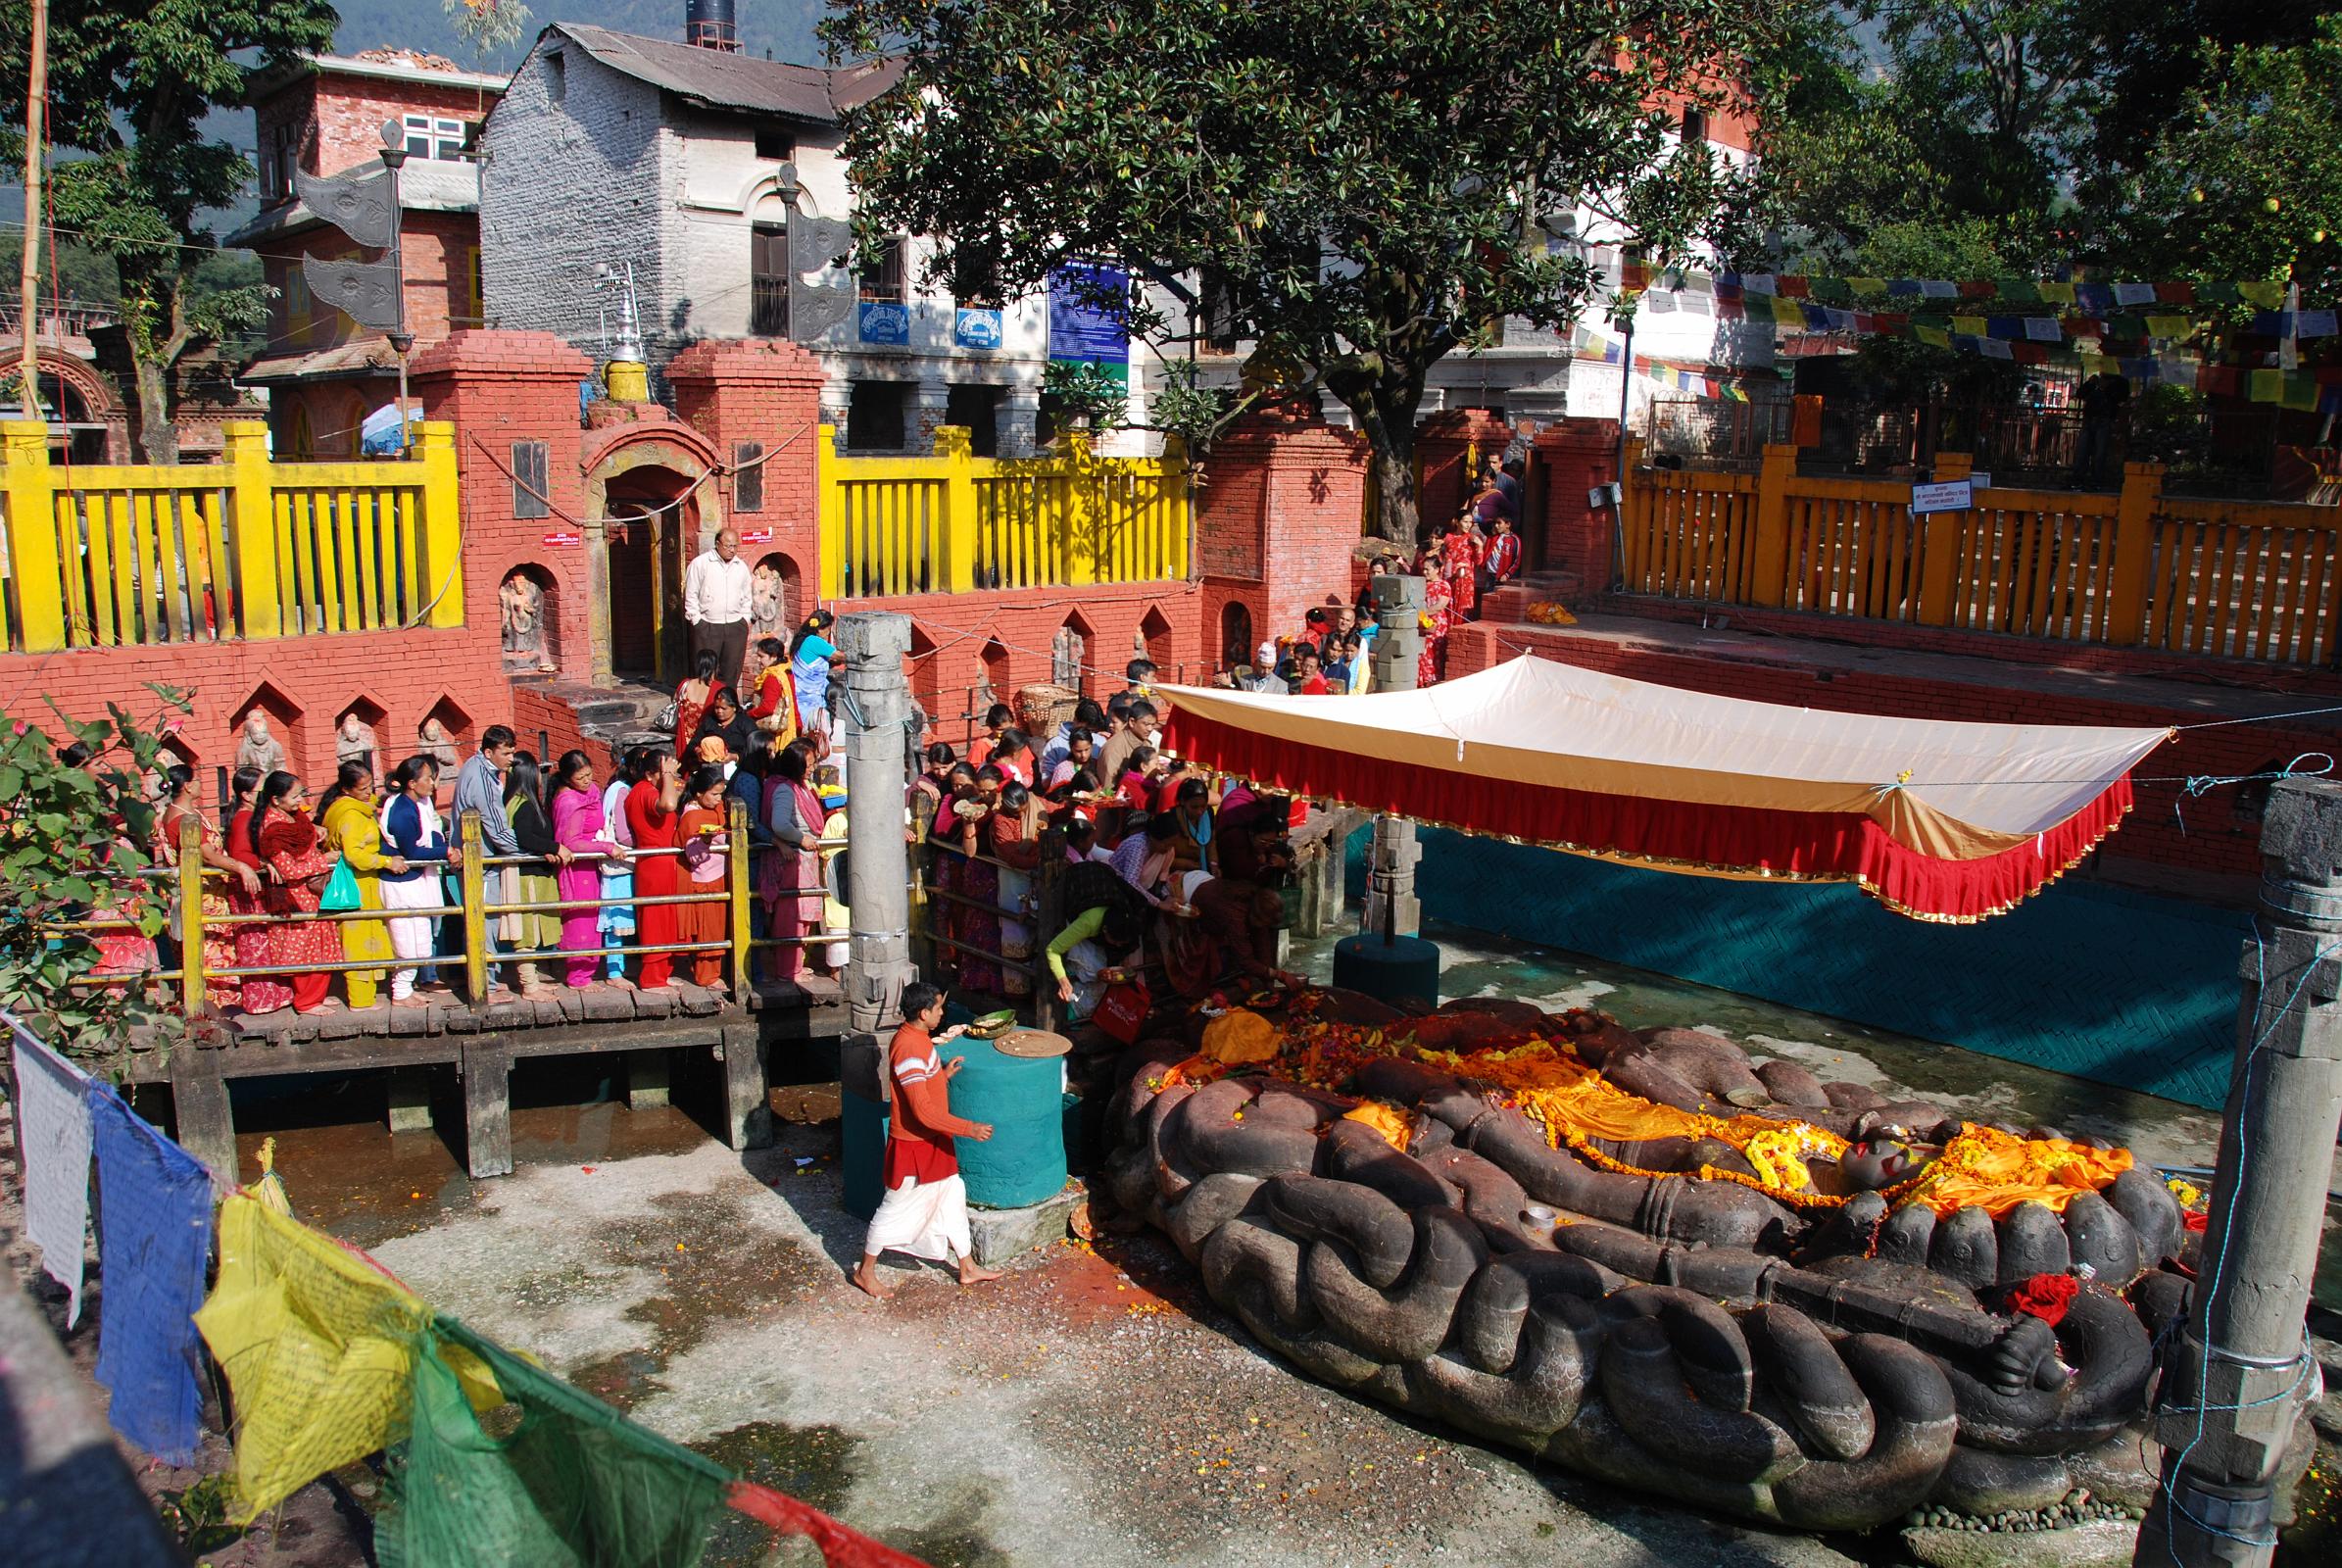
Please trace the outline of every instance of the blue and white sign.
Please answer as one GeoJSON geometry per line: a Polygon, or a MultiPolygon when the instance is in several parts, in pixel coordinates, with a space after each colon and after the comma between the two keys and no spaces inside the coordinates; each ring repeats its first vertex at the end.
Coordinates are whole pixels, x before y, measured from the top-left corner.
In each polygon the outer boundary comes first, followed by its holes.
{"type": "Polygon", "coordinates": [[[909,313],[903,305],[894,303],[865,301],[859,304],[858,336],[861,343],[877,345],[907,345],[909,340],[909,313]]]}
{"type": "Polygon", "coordinates": [[[958,308],[955,315],[954,341],[958,347],[976,350],[999,350],[1003,342],[1002,312],[997,308],[958,308]]]}
{"type": "Polygon", "coordinates": [[[1086,363],[1127,364],[1129,353],[1128,309],[1129,274],[1121,269],[1084,264],[1069,264],[1056,270],[1049,278],[1049,352],[1050,360],[1086,363]]]}

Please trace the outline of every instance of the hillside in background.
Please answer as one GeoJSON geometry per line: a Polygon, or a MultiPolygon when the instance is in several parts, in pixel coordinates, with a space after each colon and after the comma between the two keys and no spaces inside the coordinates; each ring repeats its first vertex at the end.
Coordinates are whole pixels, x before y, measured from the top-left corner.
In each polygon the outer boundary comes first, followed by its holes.
{"type": "MultiPolygon", "coordinates": [[[[685,0],[545,0],[532,6],[533,15],[523,38],[496,57],[481,62],[461,40],[437,0],[336,0],[342,21],[336,45],[343,54],[385,45],[411,47],[442,55],[468,69],[512,70],[538,29],[557,21],[580,22],[655,38],[681,40],[685,0]]],[[[820,0],[738,0],[737,13],[743,52],[809,64],[819,61],[819,47],[813,29],[824,9],[820,0]]]]}

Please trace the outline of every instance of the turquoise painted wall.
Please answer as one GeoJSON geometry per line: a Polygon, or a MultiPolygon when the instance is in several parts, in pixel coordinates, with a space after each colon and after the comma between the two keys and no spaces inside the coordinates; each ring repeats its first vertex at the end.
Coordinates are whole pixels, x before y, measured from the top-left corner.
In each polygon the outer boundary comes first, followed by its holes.
{"type": "MultiPolygon", "coordinates": [[[[1976,925],[1937,925],[1897,916],[1850,885],[1773,885],[1668,874],[1426,827],[1418,889],[1428,916],[1568,951],[2211,1108],[2224,1099],[2239,995],[2237,958],[2250,934],[2249,914],[2073,880],[2054,885],[2009,913],[1976,925]]],[[[1362,894],[1363,832],[1351,844],[1353,896],[1362,894]]]]}

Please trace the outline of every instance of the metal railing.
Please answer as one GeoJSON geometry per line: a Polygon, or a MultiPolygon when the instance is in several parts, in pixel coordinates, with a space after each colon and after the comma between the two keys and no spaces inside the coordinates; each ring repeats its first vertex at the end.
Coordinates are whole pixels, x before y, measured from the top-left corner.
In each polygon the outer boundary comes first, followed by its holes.
{"type": "MultiPolygon", "coordinates": [[[[715,891],[556,900],[550,903],[504,902],[490,894],[490,873],[512,865],[556,870],[560,861],[537,857],[489,855],[476,811],[464,813],[445,872],[455,879],[457,901],[418,907],[381,907],[307,912],[208,913],[203,906],[206,884],[227,881],[234,873],[204,863],[201,827],[192,814],[182,819],[174,864],[148,868],[132,878],[131,898],[150,897],[141,886],[161,885],[170,929],[176,932],[181,956],[177,965],[96,972],[74,982],[83,987],[148,987],[191,1015],[204,1007],[214,982],[319,973],[377,974],[408,968],[460,967],[468,997],[476,1004],[489,998],[489,972],[500,965],[596,960],[617,957],[723,956],[735,996],[753,988],[752,954],[757,949],[817,946],[845,939],[843,932],[782,937],[756,934],[753,838],[745,802],[728,802],[725,882],[715,891]],[[311,923],[385,922],[408,918],[455,920],[461,935],[455,950],[409,957],[388,956],[279,964],[208,965],[203,956],[206,937],[247,928],[311,923]],[[589,908],[721,905],[726,914],[718,941],[655,944],[603,942],[591,948],[515,948],[491,941],[490,922],[508,914],[563,917],[589,908]]],[[[138,929],[129,910],[56,923],[53,931],[119,932],[138,929]]],[[[629,850],[629,862],[683,854],[673,849],[629,850]]],[[[844,849],[844,839],[823,839],[822,851],[844,849]]],[[[603,859],[603,856],[574,855],[571,863],[603,859]]]]}

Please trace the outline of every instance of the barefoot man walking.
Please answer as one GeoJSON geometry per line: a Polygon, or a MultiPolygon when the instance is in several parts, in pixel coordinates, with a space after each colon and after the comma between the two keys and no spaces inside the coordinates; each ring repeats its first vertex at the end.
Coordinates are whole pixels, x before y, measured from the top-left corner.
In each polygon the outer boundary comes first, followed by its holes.
{"type": "Polygon", "coordinates": [[[904,988],[902,999],[903,1023],[890,1044],[886,1065],[894,1086],[883,1178],[887,1193],[870,1223],[862,1258],[851,1277],[856,1286],[882,1301],[893,1294],[879,1279],[877,1267],[881,1253],[894,1250],[937,1261],[956,1259],[960,1284],[968,1285],[1000,1278],[998,1272],[978,1267],[973,1257],[965,1189],[952,1144],[957,1136],[988,1142],[994,1128],[951,1113],[947,1084],[962,1066],[963,1056],[941,1062],[938,1047],[964,1033],[963,1025],[935,1034],[944,1014],[944,991],[930,983],[914,982],[904,988]]]}

